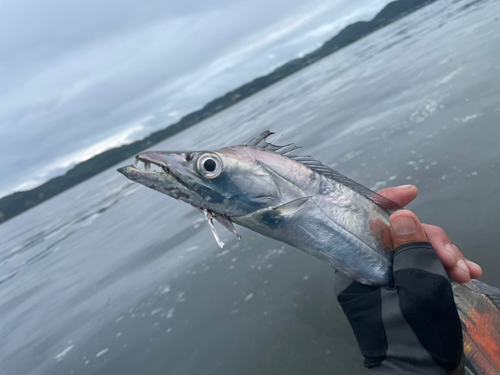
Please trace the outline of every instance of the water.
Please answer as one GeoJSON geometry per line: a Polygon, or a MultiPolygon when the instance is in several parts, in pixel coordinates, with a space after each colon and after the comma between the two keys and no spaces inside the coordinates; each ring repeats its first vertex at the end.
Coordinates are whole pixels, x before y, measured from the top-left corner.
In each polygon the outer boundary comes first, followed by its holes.
{"type": "MultiPolygon", "coordinates": [[[[0,226],[0,325],[2,374],[260,374],[366,374],[353,335],[332,293],[332,269],[297,250],[240,228],[243,239],[239,242],[228,232],[219,231],[227,247],[219,249],[199,211],[128,181],[112,168],[0,226]]],[[[260,93],[155,147],[163,150],[215,148],[245,142],[267,128],[284,135],[277,143],[294,142],[302,146],[305,152],[373,189],[413,182],[420,188],[420,197],[410,207],[426,222],[442,226],[466,255],[483,266],[484,281],[500,287],[498,229],[500,218],[500,21],[499,1],[440,0],[303,70],[260,93]]]]}

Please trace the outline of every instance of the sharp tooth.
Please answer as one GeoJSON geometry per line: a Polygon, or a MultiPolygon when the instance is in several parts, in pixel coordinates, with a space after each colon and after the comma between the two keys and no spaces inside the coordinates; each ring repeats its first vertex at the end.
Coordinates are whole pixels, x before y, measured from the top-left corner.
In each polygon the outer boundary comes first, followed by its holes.
{"type": "Polygon", "coordinates": [[[134,164],[134,166],[138,169],[142,171],[143,170],[145,170],[145,163],[142,161],[138,159],[137,158],[134,164]]]}
{"type": "Polygon", "coordinates": [[[150,169],[150,162],[144,162],[145,166],[145,171],[149,171],[150,169]]]}
{"type": "Polygon", "coordinates": [[[149,171],[152,172],[157,173],[161,173],[165,170],[164,169],[162,166],[152,162],[150,162],[148,163],[149,167],[149,171]]]}

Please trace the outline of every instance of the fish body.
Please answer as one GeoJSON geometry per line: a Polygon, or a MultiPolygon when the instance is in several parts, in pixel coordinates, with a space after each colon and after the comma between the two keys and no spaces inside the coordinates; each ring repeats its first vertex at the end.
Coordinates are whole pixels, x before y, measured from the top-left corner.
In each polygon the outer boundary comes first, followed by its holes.
{"type": "Polygon", "coordinates": [[[386,211],[355,191],[319,172],[293,159],[268,150],[243,146],[237,146],[219,150],[220,154],[237,158],[243,155],[250,159],[257,160],[258,168],[261,168],[261,179],[265,181],[274,193],[259,197],[265,202],[264,206],[244,215],[230,215],[231,221],[252,230],[300,249],[322,260],[335,268],[344,272],[361,282],[373,285],[385,285],[390,283],[392,275],[390,271],[392,258],[390,252],[385,249],[377,234],[366,230],[370,222],[378,221],[387,226],[389,217],[386,211]]]}
{"type": "MultiPolygon", "coordinates": [[[[390,239],[389,218],[392,211],[401,208],[395,203],[375,193],[342,175],[309,156],[297,156],[294,152],[298,147],[293,144],[278,147],[266,140],[273,133],[266,131],[245,145],[227,147],[212,151],[163,152],[159,151],[144,152],[136,157],[138,165],[125,167],[117,170],[132,180],[192,205],[204,213],[219,244],[223,246],[213,225],[214,218],[227,229],[239,237],[233,225],[235,223],[271,238],[287,243],[312,255],[361,283],[378,286],[389,285],[392,280],[392,243],[390,239]]],[[[476,281],[472,284],[454,285],[455,300],[463,323],[465,348],[470,368],[475,368],[478,375],[500,374],[500,348],[500,333],[498,323],[500,319],[500,290],[476,281]],[[496,330],[483,331],[488,324],[496,326],[496,330]],[[488,346],[478,343],[486,337],[490,340],[488,346]]]]}

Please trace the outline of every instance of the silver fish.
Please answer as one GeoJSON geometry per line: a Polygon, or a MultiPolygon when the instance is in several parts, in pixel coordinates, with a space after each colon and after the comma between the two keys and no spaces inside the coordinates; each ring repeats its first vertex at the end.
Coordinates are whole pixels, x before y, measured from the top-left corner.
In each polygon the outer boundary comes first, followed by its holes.
{"type": "MultiPolygon", "coordinates": [[[[390,240],[389,217],[393,211],[401,208],[397,204],[357,183],[309,156],[300,156],[293,153],[299,148],[293,144],[278,146],[266,141],[272,133],[267,130],[244,145],[227,147],[212,151],[176,152],[151,151],[140,154],[136,157],[136,165],[117,169],[127,178],[192,205],[204,213],[219,245],[223,246],[213,225],[213,218],[238,237],[233,222],[267,236],[291,245],[316,257],[361,283],[378,286],[389,285],[392,280],[392,244],[390,240]]],[[[462,318],[470,323],[463,328],[481,325],[481,320],[472,313],[477,308],[487,306],[489,315],[499,317],[500,290],[476,281],[472,284],[454,285],[455,298],[462,318]]],[[[495,354],[500,359],[500,350],[498,346],[482,356],[482,361],[487,361],[495,354]]],[[[496,329],[497,337],[493,337],[493,342],[500,343],[500,328],[496,329]]],[[[471,353],[478,358],[480,350],[475,348],[471,353]]],[[[464,331],[464,337],[471,337],[464,331]]]]}

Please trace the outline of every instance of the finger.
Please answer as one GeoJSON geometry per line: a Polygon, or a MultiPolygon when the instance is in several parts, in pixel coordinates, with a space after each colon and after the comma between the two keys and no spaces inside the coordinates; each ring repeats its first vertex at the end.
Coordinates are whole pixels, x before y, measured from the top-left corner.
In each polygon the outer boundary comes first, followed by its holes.
{"type": "Polygon", "coordinates": [[[482,270],[481,266],[476,263],[471,261],[467,259],[465,259],[465,261],[469,269],[471,276],[471,278],[476,279],[480,278],[482,275],[482,270]]]}
{"type": "MultiPolygon", "coordinates": [[[[448,274],[450,278],[460,283],[464,283],[468,282],[472,278],[470,272],[469,268],[463,256],[457,256],[457,262],[455,266],[450,268],[446,268],[448,274]]],[[[446,244],[445,247],[449,252],[451,247],[456,254],[461,253],[455,245],[446,244]]]]}
{"type": "Polygon", "coordinates": [[[408,204],[415,199],[418,193],[417,187],[413,185],[402,185],[404,186],[392,187],[384,189],[377,192],[378,194],[387,198],[398,204],[402,207],[406,206],[408,204]]]}
{"type": "Polygon", "coordinates": [[[451,243],[451,241],[444,230],[442,228],[435,226],[426,224],[422,224],[428,236],[429,240],[435,249],[437,254],[445,267],[450,278],[458,282],[464,283],[470,280],[470,278],[479,278],[482,274],[481,267],[475,263],[466,259],[457,247],[451,243]]]}
{"type": "Polygon", "coordinates": [[[458,253],[460,258],[457,262],[462,265],[461,261],[462,259],[465,263],[468,269],[471,278],[478,278],[482,275],[482,271],[481,267],[477,264],[465,258],[465,257],[461,252],[456,245],[453,244],[451,245],[457,255],[458,253]]]}
{"type": "Polygon", "coordinates": [[[391,232],[394,248],[398,247],[405,244],[415,242],[427,242],[427,235],[418,218],[411,211],[405,210],[401,210],[391,215],[390,220],[391,232]]]}
{"type": "Polygon", "coordinates": [[[423,224],[423,226],[431,243],[447,272],[449,277],[457,282],[464,283],[469,281],[471,277],[469,269],[461,252],[451,244],[451,241],[444,230],[441,228],[436,226],[423,224]]]}
{"type": "Polygon", "coordinates": [[[446,268],[451,268],[455,267],[459,258],[462,258],[462,254],[457,253],[451,246],[451,241],[444,230],[442,228],[435,226],[426,224],[422,224],[423,227],[427,234],[429,242],[432,244],[441,261],[446,268]]]}

